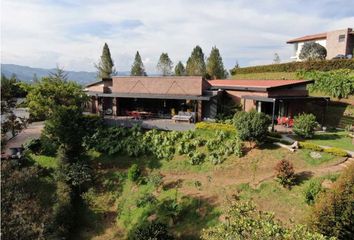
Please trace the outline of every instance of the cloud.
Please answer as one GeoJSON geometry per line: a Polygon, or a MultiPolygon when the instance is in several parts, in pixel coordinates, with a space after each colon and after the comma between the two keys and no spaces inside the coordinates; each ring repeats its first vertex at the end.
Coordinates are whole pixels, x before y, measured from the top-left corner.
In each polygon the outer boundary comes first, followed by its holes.
{"type": "Polygon", "coordinates": [[[212,47],[217,46],[220,50],[226,67],[231,68],[237,60],[242,66],[271,63],[276,51],[283,61],[288,61],[293,48],[285,43],[289,39],[308,34],[349,27],[353,27],[354,17],[350,9],[354,9],[354,2],[349,0],[337,1],[323,0],[308,1],[276,0],[253,1],[241,0],[237,1],[227,0],[216,1],[210,0],[172,0],[168,1],[158,0],[132,0],[128,1],[88,0],[84,1],[56,0],[2,0],[2,62],[26,65],[37,67],[54,67],[57,63],[69,70],[94,70],[94,63],[98,62],[104,42],[108,43],[117,69],[121,71],[130,69],[135,53],[139,50],[148,73],[155,72],[158,58],[162,52],[167,52],[176,64],[180,59],[185,63],[195,45],[201,46],[206,56],[210,53],[212,47]]]}

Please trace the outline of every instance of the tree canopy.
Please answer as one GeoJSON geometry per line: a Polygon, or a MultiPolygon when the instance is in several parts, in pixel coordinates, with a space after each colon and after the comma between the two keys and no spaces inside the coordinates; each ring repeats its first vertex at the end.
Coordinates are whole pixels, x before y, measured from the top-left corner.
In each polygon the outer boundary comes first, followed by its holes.
{"type": "Polygon", "coordinates": [[[188,58],[186,66],[186,71],[187,75],[192,76],[203,76],[203,78],[206,74],[206,67],[204,58],[204,54],[200,46],[197,45],[193,50],[190,57],[188,58]]]}
{"type": "Polygon", "coordinates": [[[319,44],[314,42],[305,42],[303,46],[300,53],[299,58],[302,60],[323,60],[325,59],[327,55],[327,51],[326,48],[319,44]]]}
{"type": "Polygon", "coordinates": [[[110,78],[111,76],[116,74],[116,70],[114,67],[114,63],[111,57],[110,49],[109,48],[107,43],[105,43],[102,51],[102,55],[101,55],[99,64],[95,66],[97,68],[98,72],[98,77],[101,78],[110,78]]]}
{"type": "Polygon", "coordinates": [[[273,63],[275,64],[279,64],[281,61],[278,53],[275,53],[274,56],[273,63]]]}
{"type": "Polygon", "coordinates": [[[157,68],[161,73],[163,76],[167,76],[172,74],[173,64],[173,63],[169,57],[167,53],[162,53],[160,56],[157,66],[157,68]]]}
{"type": "Polygon", "coordinates": [[[131,76],[147,76],[146,72],[145,71],[144,65],[142,61],[141,57],[139,53],[139,51],[137,51],[135,57],[134,62],[131,68],[131,76]]]}
{"type": "Polygon", "coordinates": [[[180,60],[177,65],[175,67],[175,75],[178,76],[185,76],[186,74],[186,70],[182,62],[180,60]]]}
{"type": "Polygon", "coordinates": [[[50,76],[41,79],[38,83],[34,84],[31,90],[27,96],[28,105],[30,110],[30,114],[33,119],[39,120],[43,120],[47,118],[52,114],[54,109],[58,106],[71,106],[69,105],[82,106],[87,101],[87,97],[83,90],[81,86],[74,82],[68,81],[64,79],[56,77],[50,76]]]}
{"type": "Polygon", "coordinates": [[[208,78],[213,79],[226,79],[228,74],[227,71],[224,67],[223,61],[218,48],[214,47],[213,47],[209,56],[207,60],[206,70],[207,72],[208,78]]]}

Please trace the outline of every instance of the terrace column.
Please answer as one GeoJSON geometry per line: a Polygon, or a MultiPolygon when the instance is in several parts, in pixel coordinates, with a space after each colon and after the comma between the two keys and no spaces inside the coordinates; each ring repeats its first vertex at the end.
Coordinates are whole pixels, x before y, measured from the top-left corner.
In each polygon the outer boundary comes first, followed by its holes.
{"type": "Polygon", "coordinates": [[[117,101],[118,99],[114,97],[113,96],[112,103],[112,114],[113,116],[117,116],[117,101]]]}
{"type": "Polygon", "coordinates": [[[202,121],[202,102],[203,101],[199,100],[197,102],[197,119],[198,123],[200,121],[202,121]]]}
{"type": "Polygon", "coordinates": [[[98,97],[96,96],[97,97],[92,97],[92,113],[94,113],[98,114],[99,112],[99,108],[98,97]]]}

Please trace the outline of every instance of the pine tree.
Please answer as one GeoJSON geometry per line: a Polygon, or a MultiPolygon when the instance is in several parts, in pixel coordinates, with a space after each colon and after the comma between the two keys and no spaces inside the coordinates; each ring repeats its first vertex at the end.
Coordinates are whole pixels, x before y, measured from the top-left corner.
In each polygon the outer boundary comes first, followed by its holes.
{"type": "Polygon", "coordinates": [[[57,65],[55,69],[53,69],[55,70],[49,73],[49,78],[52,80],[61,82],[59,81],[67,81],[68,79],[68,73],[64,71],[65,70],[57,65]]]}
{"type": "Polygon", "coordinates": [[[139,53],[139,51],[137,51],[134,62],[131,68],[131,76],[147,76],[141,57],[139,53]]]}
{"type": "Polygon", "coordinates": [[[180,61],[179,61],[175,68],[175,75],[178,76],[185,76],[186,74],[186,70],[182,62],[180,61]]]}
{"type": "Polygon", "coordinates": [[[277,52],[276,54],[275,52],[273,62],[275,64],[280,64],[281,61],[279,56],[277,52]]]}
{"type": "Polygon", "coordinates": [[[163,76],[167,76],[172,74],[173,64],[173,63],[170,59],[167,53],[162,53],[159,59],[159,61],[157,65],[157,69],[161,72],[163,76]]]}
{"type": "Polygon", "coordinates": [[[187,75],[192,76],[203,76],[203,78],[206,74],[206,68],[204,58],[204,54],[200,46],[196,46],[193,50],[191,54],[191,55],[187,61],[186,67],[186,71],[187,75]]]}
{"type": "Polygon", "coordinates": [[[218,49],[219,48],[213,47],[210,54],[209,58],[207,60],[207,72],[208,78],[215,79],[225,79],[227,76],[227,71],[224,67],[223,63],[222,58],[218,49]]]}
{"type": "Polygon", "coordinates": [[[116,75],[116,70],[114,67],[114,65],[108,45],[105,42],[103,49],[101,57],[101,59],[98,65],[94,66],[98,69],[98,77],[101,78],[109,78],[113,75],[116,75]]]}

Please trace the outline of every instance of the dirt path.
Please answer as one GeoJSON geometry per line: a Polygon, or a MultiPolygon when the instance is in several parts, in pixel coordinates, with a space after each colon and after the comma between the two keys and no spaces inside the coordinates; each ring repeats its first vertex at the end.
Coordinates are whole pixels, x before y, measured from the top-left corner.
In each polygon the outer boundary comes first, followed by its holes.
{"type": "Polygon", "coordinates": [[[2,152],[4,152],[7,154],[9,154],[9,149],[13,147],[20,147],[30,139],[32,139],[39,138],[44,126],[44,122],[35,122],[30,124],[29,124],[28,128],[27,128],[22,131],[16,136],[8,141],[4,149],[2,149],[2,152]]]}

